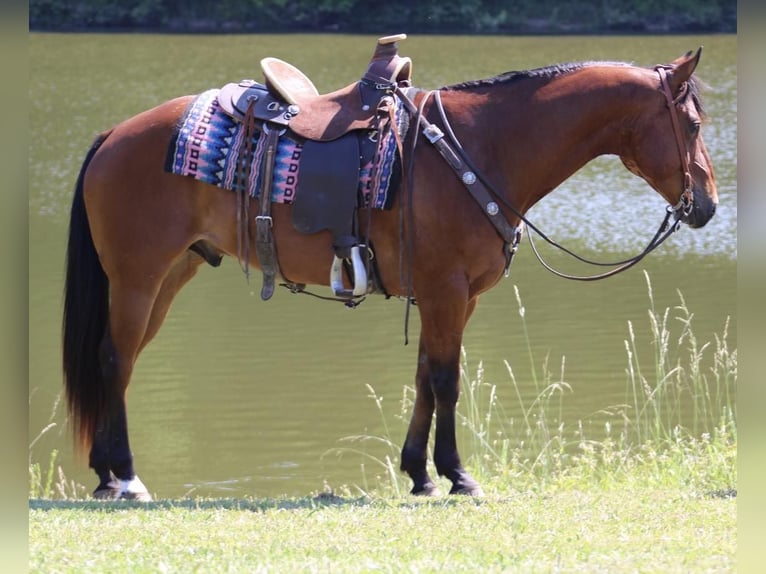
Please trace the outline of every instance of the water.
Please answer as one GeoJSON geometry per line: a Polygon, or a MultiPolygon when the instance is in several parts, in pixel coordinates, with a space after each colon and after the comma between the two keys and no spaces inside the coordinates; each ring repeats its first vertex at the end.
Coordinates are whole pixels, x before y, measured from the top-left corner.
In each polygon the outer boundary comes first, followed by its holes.
{"type": "MultiPolygon", "coordinates": [[[[332,449],[348,445],[343,437],[385,434],[383,421],[367,385],[381,398],[391,439],[399,446],[406,427],[398,418],[404,385],[413,385],[416,344],[404,345],[404,303],[371,297],[356,311],[279,291],[268,304],[259,300],[260,278],[247,284],[235,261],[226,261],[219,269],[204,268],[178,297],[161,332],[139,359],[129,393],[129,419],[137,469],[151,491],[160,496],[301,495],[330,486],[359,484],[379,471],[367,456],[347,452],[340,460],[332,449]]],[[[525,244],[513,264],[512,276],[483,297],[464,337],[470,370],[483,361],[485,380],[499,385],[501,400],[510,414],[519,412],[503,360],[511,363],[527,403],[534,397],[529,356],[513,289],[520,289],[536,370],[546,359],[557,376],[563,356],[566,362],[564,377],[574,390],[565,400],[564,420],[599,427],[601,409],[624,401],[627,325],[630,320],[648,345],[648,301],[643,269],[650,274],[657,309],[679,304],[678,289],[695,315],[694,332],[701,341],[711,340],[731,316],[730,345],[736,346],[736,37],[412,37],[401,44],[401,53],[413,58],[415,84],[427,88],[570,60],[626,60],[643,66],[666,62],[699,45],[705,46],[698,74],[709,86],[704,96],[710,119],[703,132],[716,169],[722,202],[715,218],[703,231],[682,230],[636,269],[601,283],[569,283],[542,270],[525,244]]],[[[29,334],[30,441],[51,421],[57,424],[34,445],[32,459],[45,462],[55,448],[66,476],[92,489],[95,477],[73,453],[60,398],[60,326],[65,240],[70,194],[85,152],[98,131],[167,99],[248,77],[259,79],[258,60],[277,55],[307,72],[322,93],[352,82],[366,66],[375,38],[364,36],[249,36],[75,35],[30,35],[30,201],[29,334]]],[[[613,158],[600,158],[570,179],[528,213],[533,221],[558,241],[607,260],[641,249],[663,217],[664,202],[613,158]]],[[[391,453],[385,447],[353,443],[375,458],[391,453]]],[[[417,314],[410,324],[410,338],[417,341],[417,314]]]]}

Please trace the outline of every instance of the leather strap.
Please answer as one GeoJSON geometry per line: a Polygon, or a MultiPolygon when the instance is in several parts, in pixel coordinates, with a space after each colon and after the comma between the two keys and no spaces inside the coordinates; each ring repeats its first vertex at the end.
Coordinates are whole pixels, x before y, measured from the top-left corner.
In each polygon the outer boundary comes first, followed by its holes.
{"type": "Polygon", "coordinates": [[[263,176],[259,198],[259,212],[255,219],[256,227],[256,238],[255,245],[263,276],[263,280],[261,292],[261,299],[265,301],[271,298],[274,291],[275,279],[279,272],[279,268],[274,237],[272,231],[273,221],[271,215],[271,191],[275,156],[280,132],[272,125],[270,130],[265,122],[263,126],[266,139],[266,148],[261,168],[263,176]]]}
{"type": "MultiPolygon", "coordinates": [[[[506,270],[510,265],[511,260],[520,239],[519,229],[511,225],[508,221],[484,183],[462,158],[462,149],[455,151],[444,138],[443,132],[434,124],[429,122],[422,113],[418,113],[417,108],[404,90],[397,89],[397,93],[404,104],[412,115],[416,115],[421,126],[423,135],[436,149],[462,182],[471,196],[479,205],[485,215],[503,240],[507,261],[506,270]]],[[[446,120],[441,102],[440,93],[437,89],[424,95],[424,101],[433,96],[438,110],[446,126],[446,120]]]]}
{"type": "Polygon", "coordinates": [[[672,125],[680,157],[684,180],[684,187],[683,194],[690,204],[693,198],[692,189],[692,179],[689,167],[689,152],[683,140],[676,109],[677,104],[686,94],[688,88],[685,82],[683,85],[679,95],[674,99],[672,95],[667,77],[667,72],[665,66],[656,66],[656,70],[660,78],[661,84],[666,100],[666,104],[669,110],[672,125]]]}

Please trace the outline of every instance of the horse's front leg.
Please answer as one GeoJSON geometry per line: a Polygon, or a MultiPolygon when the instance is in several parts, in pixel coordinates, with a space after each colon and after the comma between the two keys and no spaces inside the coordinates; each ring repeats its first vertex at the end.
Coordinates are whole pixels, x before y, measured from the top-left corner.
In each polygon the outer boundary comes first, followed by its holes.
{"type": "MultiPolygon", "coordinates": [[[[459,394],[460,363],[462,336],[466,323],[476,305],[476,300],[468,300],[466,289],[444,288],[433,298],[421,298],[418,303],[421,319],[421,347],[418,375],[426,373],[436,414],[434,453],[434,462],[439,475],[447,477],[453,484],[449,494],[465,494],[479,496],[483,494],[481,487],[462,466],[456,443],[456,406],[459,394]]],[[[417,394],[425,396],[424,402],[428,400],[428,391],[420,385],[417,394]]],[[[417,476],[410,472],[417,488],[417,476]]],[[[408,432],[408,441],[412,438],[408,432]]]]}
{"type": "Polygon", "coordinates": [[[430,496],[438,496],[440,492],[426,470],[427,460],[427,447],[435,406],[434,394],[431,386],[429,364],[423,338],[421,333],[419,345],[415,403],[401,455],[401,462],[400,469],[408,474],[414,483],[410,494],[430,496]]]}
{"type": "Polygon", "coordinates": [[[459,350],[458,357],[453,360],[433,362],[431,369],[431,383],[436,399],[436,421],[434,455],[435,466],[439,475],[447,477],[453,484],[449,494],[465,494],[475,496],[482,496],[483,492],[480,486],[467,471],[463,468],[456,444],[456,405],[459,393],[459,350]]]}

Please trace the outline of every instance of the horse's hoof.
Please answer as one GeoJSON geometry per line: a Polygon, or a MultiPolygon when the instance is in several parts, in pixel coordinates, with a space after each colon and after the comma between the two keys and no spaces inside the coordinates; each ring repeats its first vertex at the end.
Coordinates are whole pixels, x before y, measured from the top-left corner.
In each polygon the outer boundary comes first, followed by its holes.
{"type": "Polygon", "coordinates": [[[437,486],[434,483],[430,482],[425,484],[420,488],[416,489],[414,486],[410,494],[417,496],[430,497],[437,497],[441,496],[441,492],[437,486]]]}
{"type": "Polygon", "coordinates": [[[99,500],[115,500],[119,498],[120,494],[119,488],[113,488],[99,488],[93,492],[93,498],[99,500]]]}
{"type": "Polygon", "coordinates": [[[482,489],[478,483],[473,482],[473,483],[458,485],[454,485],[452,489],[450,490],[450,494],[464,495],[468,496],[477,497],[483,497],[484,493],[482,489]]]}
{"type": "Polygon", "coordinates": [[[122,494],[121,497],[122,500],[134,500],[140,502],[150,502],[153,500],[151,495],[146,491],[142,492],[127,492],[122,494]]]}
{"type": "Polygon", "coordinates": [[[149,502],[153,499],[140,479],[137,476],[130,480],[123,480],[115,479],[106,484],[103,488],[99,487],[93,494],[93,498],[101,500],[133,500],[143,502],[149,502]]]}
{"type": "Polygon", "coordinates": [[[464,495],[468,496],[477,497],[483,497],[484,493],[481,487],[476,486],[471,488],[465,487],[458,489],[451,489],[450,494],[464,495]]]}

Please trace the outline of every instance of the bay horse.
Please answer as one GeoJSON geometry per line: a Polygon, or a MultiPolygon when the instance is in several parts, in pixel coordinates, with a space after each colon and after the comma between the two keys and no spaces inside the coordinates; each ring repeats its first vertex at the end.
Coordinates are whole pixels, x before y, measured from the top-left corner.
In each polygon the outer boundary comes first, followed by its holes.
{"type": "MultiPolygon", "coordinates": [[[[435,413],[434,463],[437,472],[451,481],[451,494],[482,495],[482,488],[463,467],[456,443],[456,405],[459,393],[459,365],[463,332],[481,294],[497,284],[508,267],[508,242],[490,216],[501,218],[510,229],[519,230],[528,209],[591,160],[605,154],[618,156],[629,171],[640,177],[667,202],[676,227],[682,222],[695,229],[704,226],[713,215],[718,201],[714,170],[699,128],[704,118],[695,72],[702,49],[651,69],[621,62],[586,62],[562,64],[457,84],[429,92],[411,89],[413,122],[400,144],[403,171],[391,209],[366,210],[361,218],[374,253],[378,279],[388,295],[415,301],[421,320],[416,378],[416,398],[401,454],[401,470],[409,475],[415,495],[435,495],[439,492],[426,467],[429,436],[435,413]],[[439,147],[420,138],[420,126],[451,134],[449,149],[471,162],[472,170],[451,167],[439,147]],[[477,173],[493,201],[480,206],[468,189],[477,173]]],[[[216,264],[224,256],[241,257],[241,233],[235,224],[241,200],[232,192],[189,177],[169,173],[163,168],[169,141],[193,95],[164,102],[101,133],[87,154],[77,180],[70,216],[63,324],[63,369],[69,414],[78,446],[89,452],[89,464],[100,478],[94,497],[151,500],[151,496],[135,472],[128,436],[126,393],[137,357],[159,330],[176,294],[205,262],[216,264]]],[[[329,286],[328,271],[333,261],[332,239],[326,231],[305,235],[293,227],[290,204],[273,204],[271,214],[281,276],[296,284],[329,286]]],[[[257,253],[249,251],[247,264],[260,269],[257,253]]],[[[258,199],[249,199],[251,213],[258,213],[258,199]]]]}

